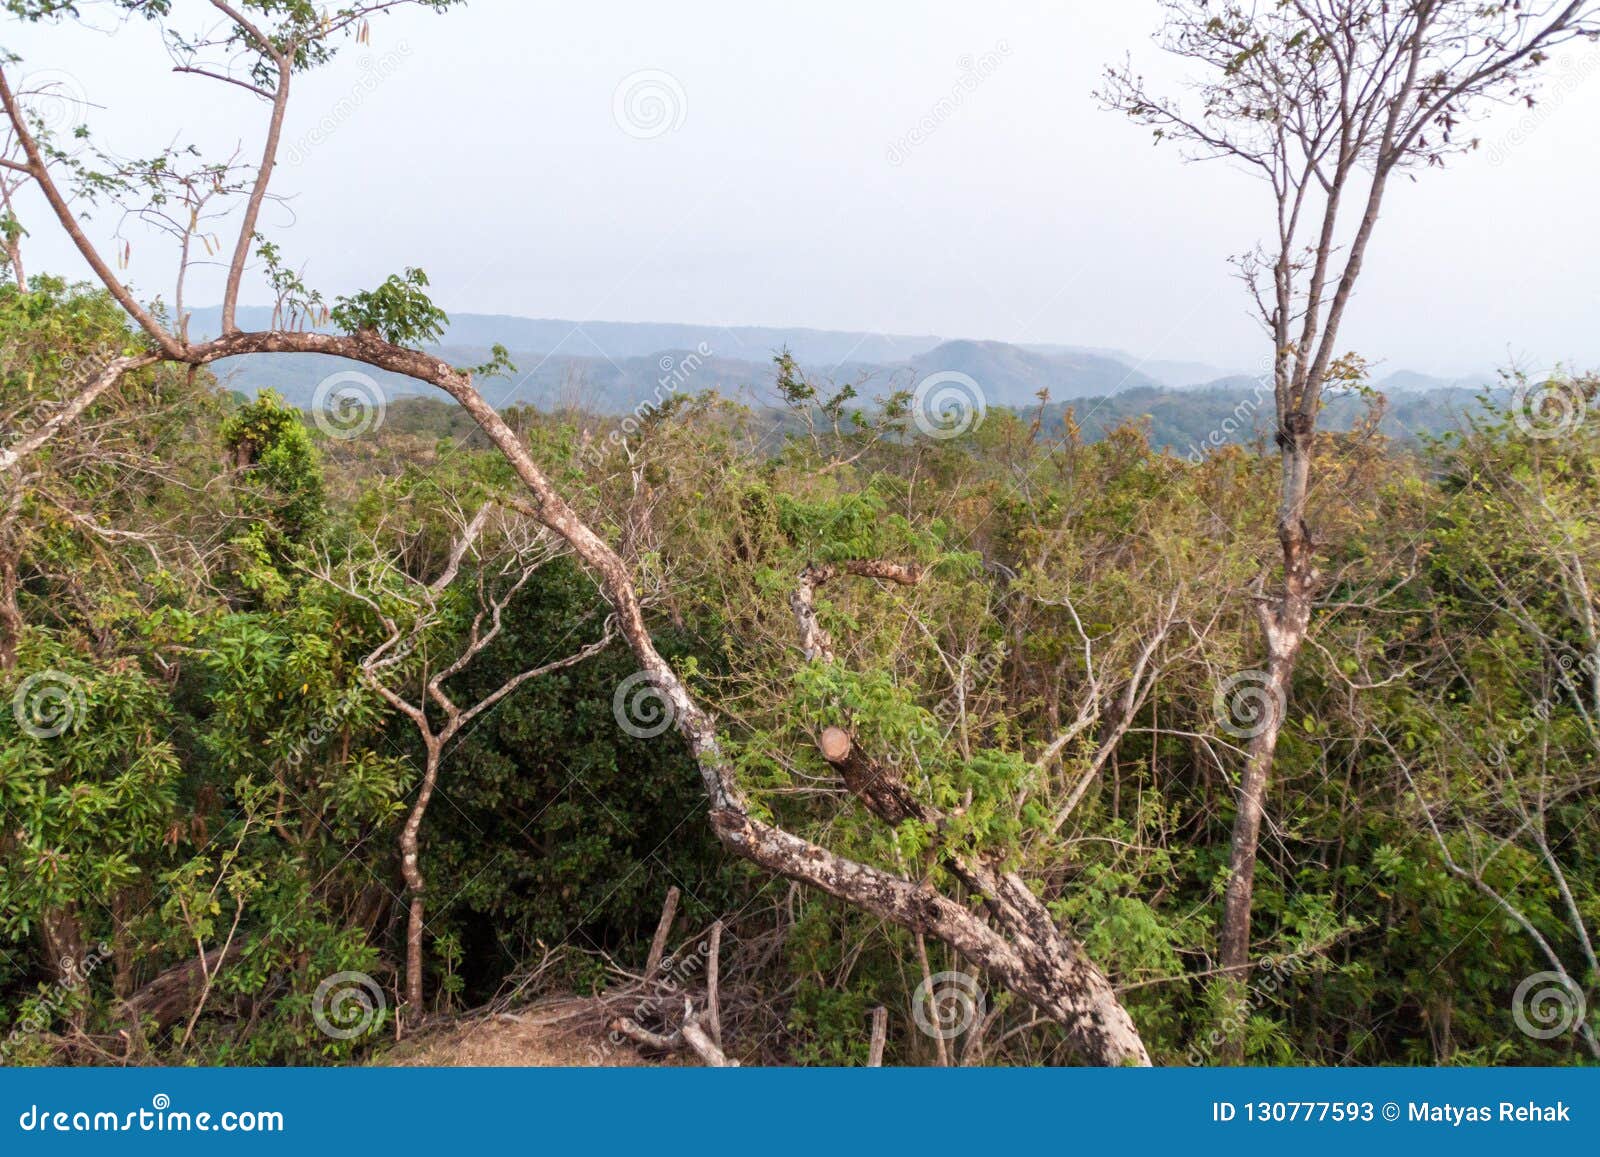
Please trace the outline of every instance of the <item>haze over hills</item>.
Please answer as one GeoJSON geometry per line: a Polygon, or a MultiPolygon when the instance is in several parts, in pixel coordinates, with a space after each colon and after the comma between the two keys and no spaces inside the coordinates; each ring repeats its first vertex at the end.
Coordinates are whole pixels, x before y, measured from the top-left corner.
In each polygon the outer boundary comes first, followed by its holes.
{"type": "Polygon", "coordinates": [[[1046,354],[1086,354],[1114,360],[1133,367],[1146,377],[1170,388],[1182,388],[1235,376],[1238,372],[1202,362],[1140,358],[1121,350],[1091,347],[1077,347],[1059,344],[1028,344],[1024,348],[1046,354]]]}
{"type": "MultiPolygon", "coordinates": [[[[456,365],[488,362],[493,343],[506,346],[517,369],[510,377],[479,382],[486,397],[493,405],[531,404],[539,408],[579,408],[601,414],[623,414],[673,393],[713,390],[762,406],[775,403],[773,356],[786,348],[809,376],[856,387],[865,399],[910,387],[931,373],[963,373],[979,383],[989,406],[1023,408],[1035,405],[1040,391],[1047,390],[1053,403],[1119,395],[1149,399],[1169,390],[1201,387],[1219,398],[1255,390],[1254,377],[1198,362],[1144,359],[1122,351],[1055,344],[1030,344],[790,327],[735,327],[670,323],[583,322],[463,313],[454,315],[435,352],[456,365]]],[[[389,399],[435,392],[410,379],[320,355],[279,354],[224,360],[214,367],[225,384],[248,395],[270,387],[296,406],[311,407],[321,382],[344,370],[374,378],[389,399]]],[[[1480,387],[1490,379],[1445,381],[1401,369],[1376,383],[1384,390],[1419,392],[1480,387]]],[[[197,337],[216,334],[220,312],[214,307],[193,311],[189,332],[197,337]]],[[[260,306],[240,309],[240,324],[247,329],[271,325],[271,311],[260,306]]]]}

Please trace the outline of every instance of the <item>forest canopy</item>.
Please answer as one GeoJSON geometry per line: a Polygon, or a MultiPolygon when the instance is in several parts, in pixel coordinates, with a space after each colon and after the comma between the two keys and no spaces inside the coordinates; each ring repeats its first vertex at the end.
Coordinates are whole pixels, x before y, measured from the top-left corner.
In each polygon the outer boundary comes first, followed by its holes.
{"type": "MultiPolygon", "coordinates": [[[[325,10],[299,0],[173,5],[114,0],[119,17],[155,24],[179,74],[245,93],[261,117],[259,160],[181,145],[133,159],[50,121],[10,52],[0,58],[0,424],[0,1055],[7,1063],[224,1064],[403,1062],[456,1025],[537,1024],[602,1064],[669,1057],[724,1064],[1593,1064],[1600,870],[1599,378],[1577,366],[1507,374],[1447,424],[1405,431],[1344,328],[1393,180],[1426,178],[1475,145],[1466,128],[1484,107],[1533,100],[1551,52],[1600,34],[1591,3],[1309,0],[1263,5],[1164,0],[1158,45],[1192,73],[1172,94],[1129,65],[1108,67],[1097,100],[1165,144],[1245,170],[1274,208],[1256,249],[1235,259],[1271,360],[1248,404],[1189,394],[1157,415],[1122,399],[1003,405],[964,369],[934,366],[903,387],[820,373],[773,349],[770,406],[692,384],[706,346],[663,360],[658,388],[624,414],[492,402],[483,384],[519,373],[502,343],[471,365],[441,344],[450,318],[414,263],[325,297],[265,224],[291,91],[396,5],[382,0],[325,10]],[[274,389],[234,393],[216,371],[225,362],[343,358],[301,409],[274,389]],[[135,288],[101,218],[136,219],[170,244],[177,276],[169,300],[135,288]],[[29,268],[23,250],[39,229],[59,230],[90,279],[29,268]],[[205,268],[221,291],[213,329],[194,327],[191,275],[205,268]],[[388,405],[382,374],[431,390],[437,402],[388,405]]],[[[83,17],[75,4],[8,0],[10,18],[44,28],[83,17]]]]}
{"type": "MultiPolygon", "coordinates": [[[[348,1041],[326,1037],[311,1014],[319,983],[344,971],[373,977],[391,1018],[404,955],[405,891],[394,843],[427,756],[418,732],[361,677],[394,620],[417,645],[383,678],[401,691],[461,651],[482,603],[538,562],[505,606],[502,635],[445,686],[456,703],[473,704],[509,677],[604,637],[605,604],[567,554],[539,549],[526,516],[501,510],[433,604],[417,596],[447,567],[465,526],[506,487],[505,465],[471,430],[380,422],[355,437],[329,436],[318,416],[225,393],[208,377],[154,368],[127,378],[31,463],[4,520],[6,712],[0,713],[6,1056],[252,1063],[344,1059],[392,1041],[391,1021],[348,1041]],[[62,961],[92,964],[63,999],[62,961]]],[[[811,433],[772,444],[766,423],[714,395],[689,399],[623,443],[607,439],[613,419],[520,414],[521,430],[644,579],[649,615],[670,655],[714,701],[754,807],[855,854],[937,877],[939,840],[994,849],[1032,881],[1113,978],[1158,1062],[1206,1061],[1237,1011],[1220,999],[1212,954],[1239,747],[1251,727],[1249,594],[1265,533],[1271,456],[1234,446],[1196,461],[1152,449],[1136,424],[1088,445],[1070,427],[994,410],[977,430],[947,441],[819,415],[828,389],[794,408],[811,433]],[[956,816],[937,833],[912,823],[885,830],[835,779],[816,739],[825,725],[846,726],[859,744],[902,753],[901,774],[956,816]],[[815,609],[834,661],[808,663],[790,601],[803,568],[870,556],[926,568],[913,587],[870,577],[820,586],[815,609]]],[[[1278,756],[1282,778],[1257,886],[1259,970],[1241,1016],[1248,1060],[1266,1063],[1573,1062],[1587,1055],[1581,1038],[1518,1031],[1517,985],[1548,967],[1541,941],[1579,977],[1595,915],[1596,643],[1584,586],[1597,561],[1588,516],[1600,501],[1595,423],[1532,432],[1504,411],[1426,449],[1399,448],[1371,429],[1320,437],[1331,582],[1278,756]]],[[[949,950],[740,866],[705,830],[693,766],[670,734],[617,694],[637,668],[614,642],[578,664],[527,682],[449,748],[423,835],[430,901],[424,1005],[430,1015],[484,1005],[552,958],[526,995],[605,988],[607,956],[641,967],[668,888],[682,890],[684,926],[724,921],[724,1039],[769,1062],[861,1063],[871,1008],[890,1008],[889,1058],[932,1063],[939,1043],[916,1028],[922,972],[967,975],[949,950]]],[[[34,385],[132,334],[105,293],[39,277],[27,293],[0,289],[7,414],[27,409],[34,385]]],[[[978,977],[987,1043],[956,1039],[970,1060],[1066,1060],[1057,1031],[978,977]]]]}

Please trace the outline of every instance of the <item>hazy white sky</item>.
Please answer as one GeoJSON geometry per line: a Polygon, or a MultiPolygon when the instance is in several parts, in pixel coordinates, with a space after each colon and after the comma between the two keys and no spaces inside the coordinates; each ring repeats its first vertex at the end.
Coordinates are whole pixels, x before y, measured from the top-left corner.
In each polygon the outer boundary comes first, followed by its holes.
{"type": "MultiPolygon", "coordinates": [[[[425,267],[446,309],[593,320],[792,325],[1120,347],[1146,356],[1250,367],[1264,361],[1261,338],[1226,260],[1255,241],[1269,207],[1256,183],[1220,164],[1188,164],[1090,99],[1102,65],[1129,52],[1154,75],[1170,70],[1148,40],[1157,16],[1153,0],[759,4],[731,2],[544,4],[481,0],[446,16],[407,12],[374,21],[371,47],[348,47],[328,70],[298,80],[276,189],[294,197],[267,222],[289,257],[327,295],[371,285],[406,264],[425,267]],[[666,100],[658,125],[617,112],[620,83],[635,78],[666,100]],[[959,105],[947,117],[934,110],[956,93],[959,105]],[[919,142],[907,140],[920,121],[934,126],[919,142]]],[[[1504,113],[1483,125],[1483,151],[1394,191],[1346,331],[1350,346],[1390,366],[1452,374],[1518,362],[1600,364],[1600,235],[1593,210],[1600,181],[1600,60],[1591,47],[1553,71],[1547,101],[1533,118],[1504,113]]],[[[13,76],[54,69],[95,104],[90,124],[124,154],[150,149],[177,137],[255,152],[263,126],[263,103],[241,90],[173,73],[152,29],[100,18],[107,31],[5,27],[0,42],[25,58],[13,76]]],[[[170,292],[170,250],[135,231],[130,275],[143,293],[170,292]]],[[[27,249],[32,269],[80,270],[63,238],[35,213],[27,249]]],[[[92,223],[103,237],[116,225],[109,213],[92,223]]],[[[190,293],[195,304],[216,299],[203,285],[190,293]]]]}

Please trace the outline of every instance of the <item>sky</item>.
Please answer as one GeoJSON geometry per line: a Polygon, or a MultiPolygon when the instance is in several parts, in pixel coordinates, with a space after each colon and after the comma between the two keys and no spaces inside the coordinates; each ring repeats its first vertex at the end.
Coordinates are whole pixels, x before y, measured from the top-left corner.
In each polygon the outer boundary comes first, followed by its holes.
{"type": "MultiPolygon", "coordinates": [[[[1271,203],[1259,182],[1222,162],[1189,163],[1092,99],[1104,65],[1129,55],[1147,75],[1175,84],[1182,73],[1154,47],[1155,0],[906,0],[785,5],[732,2],[542,4],[479,0],[444,16],[407,11],[373,20],[370,45],[348,46],[327,69],[297,79],[274,188],[289,199],[268,209],[264,228],[325,296],[370,287],[406,265],[423,267],[446,310],[592,320],[798,326],[1119,348],[1149,359],[1199,360],[1234,370],[1265,364],[1264,337],[1227,259],[1250,248],[1270,222],[1271,203]]],[[[1552,67],[1545,100],[1535,112],[1500,111],[1479,126],[1480,151],[1393,189],[1345,328],[1346,344],[1383,367],[1455,375],[1509,366],[1600,366],[1600,242],[1593,205],[1600,182],[1600,48],[1584,47],[1552,67]]],[[[98,15],[92,28],[1,26],[0,45],[22,57],[10,77],[48,76],[82,108],[99,141],[129,155],[182,139],[222,153],[259,151],[266,105],[244,90],[176,73],[152,28],[98,15]]],[[[172,249],[130,224],[128,275],[143,294],[171,293],[172,249]]],[[[24,220],[30,269],[83,274],[66,238],[36,210],[24,220]]],[[[188,300],[214,303],[220,282],[200,278],[188,300]]],[[[105,241],[120,222],[103,211],[89,225],[105,241]]],[[[270,301],[258,278],[243,293],[246,303],[270,301]]],[[[203,6],[177,3],[203,24],[203,6]]]]}

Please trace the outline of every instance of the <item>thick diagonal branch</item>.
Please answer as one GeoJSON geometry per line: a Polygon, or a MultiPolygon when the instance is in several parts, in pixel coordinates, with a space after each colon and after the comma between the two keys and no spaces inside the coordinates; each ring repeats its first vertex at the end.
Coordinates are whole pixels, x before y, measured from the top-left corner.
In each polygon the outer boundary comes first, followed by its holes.
{"type": "MultiPolygon", "coordinates": [[[[1150,1064],[1137,1030],[1106,979],[1072,939],[1061,933],[1047,907],[1015,873],[1004,871],[987,856],[941,839],[936,845],[947,870],[984,902],[984,916],[903,880],[873,882],[878,901],[900,906],[897,922],[944,941],[963,956],[986,969],[1061,1025],[1086,1055],[1103,1063],[1150,1064]]],[[[851,792],[873,815],[894,827],[912,820],[938,832],[948,823],[943,812],[916,797],[896,768],[865,753],[843,727],[827,727],[818,739],[819,750],[851,792]]],[[[808,565],[791,600],[803,637],[827,637],[816,621],[812,597],[817,587],[837,571],[808,565]]],[[[873,561],[839,564],[837,570],[910,584],[920,581],[921,569],[873,561]]],[[[848,899],[846,880],[816,864],[816,885],[848,899]]],[[[807,656],[822,662],[832,649],[825,646],[807,656]]]]}

